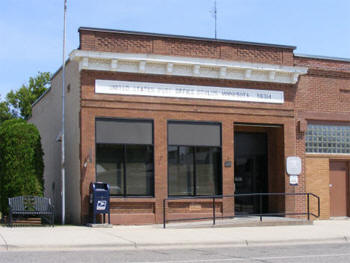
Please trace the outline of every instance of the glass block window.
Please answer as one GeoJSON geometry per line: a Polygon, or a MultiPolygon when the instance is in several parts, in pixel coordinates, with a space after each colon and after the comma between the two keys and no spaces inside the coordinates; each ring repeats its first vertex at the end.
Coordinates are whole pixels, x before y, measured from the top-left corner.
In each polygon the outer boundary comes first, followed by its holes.
{"type": "Polygon", "coordinates": [[[306,152],[311,153],[323,153],[350,154],[350,125],[334,125],[308,124],[306,135],[306,152]]]}

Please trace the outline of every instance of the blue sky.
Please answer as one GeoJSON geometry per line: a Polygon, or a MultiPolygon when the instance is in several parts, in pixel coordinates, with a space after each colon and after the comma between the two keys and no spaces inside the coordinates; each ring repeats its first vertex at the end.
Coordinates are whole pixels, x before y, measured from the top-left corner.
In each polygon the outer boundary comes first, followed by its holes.
{"type": "MultiPolygon", "coordinates": [[[[350,58],[350,0],[217,0],[218,14],[218,38],[225,39],[291,45],[297,46],[295,53],[350,58]]],[[[34,76],[40,71],[55,72],[60,66],[62,59],[63,0],[2,0],[0,12],[0,94],[2,98],[11,90],[15,90],[28,81],[30,76],[34,76]]],[[[79,41],[77,29],[81,26],[128,30],[207,37],[214,37],[214,21],[210,12],[213,7],[214,0],[68,0],[67,25],[67,53],[74,49],[78,48],[79,41]]]]}

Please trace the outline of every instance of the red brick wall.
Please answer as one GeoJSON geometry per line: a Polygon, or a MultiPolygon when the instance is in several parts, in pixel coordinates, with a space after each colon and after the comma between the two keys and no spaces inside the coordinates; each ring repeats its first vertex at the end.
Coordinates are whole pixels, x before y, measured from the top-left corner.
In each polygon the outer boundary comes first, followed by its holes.
{"type": "Polygon", "coordinates": [[[295,65],[300,66],[306,66],[310,69],[308,75],[301,76],[298,85],[295,102],[296,107],[296,111],[322,113],[345,113],[350,112],[350,62],[337,61],[329,60],[295,57],[295,65]]]}
{"type": "MultiPolygon", "coordinates": [[[[311,192],[319,196],[322,202],[320,208],[320,215],[321,219],[328,219],[330,216],[330,203],[329,184],[330,180],[329,175],[329,159],[315,156],[316,157],[305,157],[305,171],[307,176],[306,180],[307,186],[306,184],[307,191],[311,192]]],[[[310,205],[310,209],[314,214],[318,213],[316,200],[312,198],[310,205]]]]}
{"type": "MultiPolygon", "coordinates": [[[[222,123],[222,139],[223,145],[222,150],[223,162],[234,160],[233,151],[234,147],[233,140],[234,122],[263,123],[269,123],[280,124],[285,127],[289,127],[290,122],[294,127],[293,111],[294,107],[293,102],[295,87],[291,85],[229,81],[221,81],[206,79],[184,78],[186,77],[155,76],[135,74],[89,71],[81,71],[82,104],[81,115],[81,139],[82,159],[90,152],[95,153],[94,123],[96,117],[145,118],[154,120],[155,156],[155,197],[148,200],[138,200],[137,209],[133,209],[132,204],[135,200],[131,200],[127,205],[123,203],[123,210],[114,209],[113,223],[162,223],[162,200],[167,197],[167,136],[166,131],[167,120],[213,121],[222,123]],[[245,103],[239,102],[181,99],[133,96],[106,95],[94,93],[95,79],[128,80],[206,85],[284,90],[286,102],[282,105],[277,105],[258,103],[245,103]],[[125,206],[129,206],[130,212],[125,212],[125,206]],[[140,218],[144,218],[143,222],[140,218]]],[[[92,161],[88,168],[87,174],[84,180],[82,208],[83,219],[86,219],[88,210],[87,196],[89,183],[95,179],[95,170],[94,166],[95,156],[93,156],[92,161]]],[[[225,167],[222,163],[223,171],[223,193],[227,195],[233,194],[233,167],[225,167]]],[[[182,204],[182,213],[178,209],[171,216],[176,217],[186,214],[190,211],[199,215],[208,214],[208,204],[201,203],[203,210],[198,213],[190,209],[190,203],[195,206],[192,202],[182,204]]],[[[217,206],[218,214],[233,215],[233,199],[225,199],[222,205],[217,206]]],[[[112,198],[112,207],[119,207],[121,200],[117,198],[112,198]]],[[[288,141],[293,139],[295,135],[283,138],[288,141]]],[[[280,155],[285,156],[282,147],[280,155]]],[[[287,143],[287,145],[293,145],[293,142],[287,143]]],[[[283,133],[290,134],[287,130],[283,133]]]]}
{"type": "MultiPolygon", "coordinates": [[[[167,120],[215,121],[222,123],[222,162],[234,160],[233,130],[235,122],[280,124],[283,128],[279,130],[267,130],[271,135],[276,137],[276,141],[270,143],[276,149],[271,153],[278,164],[271,166],[273,172],[283,174],[276,183],[269,186],[275,191],[296,192],[303,192],[318,186],[306,187],[306,181],[310,184],[312,180],[307,181],[305,177],[305,137],[303,132],[298,129],[297,121],[322,120],[350,121],[350,62],[294,57],[291,49],[238,44],[216,41],[205,41],[154,36],[88,31],[82,30],[80,48],[84,50],[111,52],[156,54],[232,60],[289,65],[305,66],[309,67],[309,74],[300,77],[297,85],[209,79],[202,79],[186,77],[160,76],[111,72],[81,71],[81,161],[92,151],[94,161],[87,167],[86,175],[82,180],[82,220],[86,220],[88,212],[88,185],[95,177],[95,135],[95,117],[146,118],[154,120],[155,174],[155,197],[147,199],[128,199],[112,198],[112,222],[117,224],[152,223],[162,221],[162,200],[167,197],[167,120]],[[232,87],[274,90],[282,90],[286,96],[284,105],[257,103],[185,99],[94,94],[95,79],[122,80],[232,87]],[[303,161],[303,171],[299,178],[299,183],[297,187],[289,185],[289,179],[284,170],[285,156],[299,155],[303,161]]],[[[210,213],[209,203],[181,202],[168,205],[174,218],[188,213],[201,215],[210,213]],[[195,211],[200,205],[202,211],[195,211]]],[[[305,198],[288,197],[282,207],[272,204],[277,209],[285,207],[286,211],[304,212],[306,207],[305,198]]],[[[233,194],[234,188],[233,182],[234,174],[233,166],[225,168],[223,164],[223,194],[233,194]]],[[[233,199],[218,200],[217,212],[227,215],[233,215],[233,199]]]]}
{"type": "Polygon", "coordinates": [[[310,68],[311,69],[319,69],[330,73],[330,71],[346,72],[349,73],[350,71],[350,62],[339,60],[319,59],[315,58],[301,57],[295,56],[294,59],[294,64],[300,66],[305,66],[310,68]]]}
{"type": "MultiPolygon", "coordinates": [[[[296,120],[300,120],[308,122],[313,121],[321,121],[329,124],[337,122],[350,122],[350,62],[309,58],[295,57],[295,65],[300,66],[307,66],[309,69],[308,74],[300,77],[298,84],[295,101],[296,120]]],[[[329,195],[328,183],[329,179],[329,169],[321,165],[317,166],[317,162],[312,162],[305,152],[305,133],[298,130],[298,127],[296,133],[297,137],[296,145],[297,155],[301,157],[303,161],[303,174],[307,171],[308,178],[302,177],[303,189],[320,194],[322,217],[324,219],[329,217],[329,195]],[[314,179],[321,175],[326,178],[323,180],[314,179]],[[320,192],[316,189],[324,189],[320,192]]],[[[297,203],[297,210],[305,209],[306,200],[302,200],[297,203]]],[[[335,157],[323,155],[321,160],[327,164],[331,158],[335,157]]],[[[349,160],[349,157],[344,158],[349,160]]]]}

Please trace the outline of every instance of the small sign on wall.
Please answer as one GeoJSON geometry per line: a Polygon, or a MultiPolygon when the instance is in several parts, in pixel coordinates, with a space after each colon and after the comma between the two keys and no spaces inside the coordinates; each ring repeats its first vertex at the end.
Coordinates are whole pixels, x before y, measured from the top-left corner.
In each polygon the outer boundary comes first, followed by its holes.
{"type": "Polygon", "coordinates": [[[298,176],[296,175],[290,175],[289,177],[290,185],[298,185],[298,176]]]}

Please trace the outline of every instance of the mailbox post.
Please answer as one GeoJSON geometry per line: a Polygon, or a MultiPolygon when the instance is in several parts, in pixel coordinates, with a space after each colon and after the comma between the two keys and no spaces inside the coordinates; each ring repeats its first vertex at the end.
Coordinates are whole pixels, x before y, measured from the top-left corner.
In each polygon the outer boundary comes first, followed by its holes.
{"type": "Polygon", "coordinates": [[[99,182],[95,182],[90,184],[90,202],[93,220],[93,224],[96,224],[96,216],[99,214],[103,214],[103,221],[105,224],[105,214],[108,214],[108,222],[110,225],[110,188],[108,184],[106,183],[99,182]]]}

